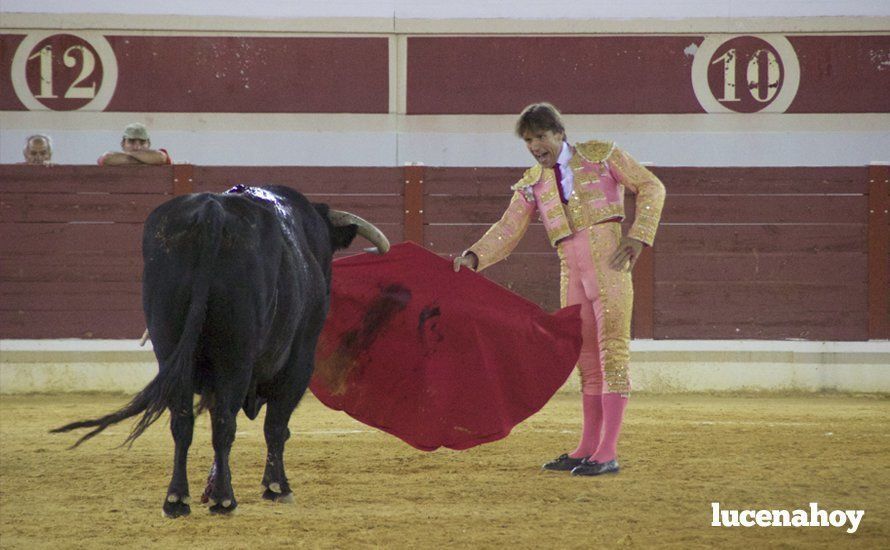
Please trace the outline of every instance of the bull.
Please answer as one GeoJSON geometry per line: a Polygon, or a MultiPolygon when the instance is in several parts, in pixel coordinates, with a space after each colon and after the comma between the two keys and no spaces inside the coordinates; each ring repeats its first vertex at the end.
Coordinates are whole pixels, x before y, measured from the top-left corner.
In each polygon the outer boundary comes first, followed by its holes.
{"type": "Polygon", "coordinates": [[[238,506],[231,485],[229,454],[235,438],[237,414],[241,408],[249,419],[255,419],[264,403],[267,407],[264,426],[267,456],[262,482],[264,499],[282,502],[293,501],[283,462],[284,445],[290,435],[288,423],[313,374],[316,344],[329,307],[332,256],[336,250],[346,248],[358,234],[373,243],[381,254],[390,247],[382,231],[355,215],[330,209],[327,205],[313,203],[294,190],[284,186],[250,187],[238,186],[223,194],[200,193],[175,198],[154,209],[143,226],[143,309],[159,367],[156,377],[122,409],[97,419],[74,422],[51,431],[64,432],[80,428],[93,428],[73,445],[78,446],[114,423],[142,414],[123,444],[131,443],[168,409],[175,448],[172,476],[163,505],[165,516],[176,517],[190,514],[190,495],[186,469],[188,451],[192,440],[195,414],[208,409],[211,419],[214,460],[202,500],[208,503],[211,513],[230,513],[238,506]]]}

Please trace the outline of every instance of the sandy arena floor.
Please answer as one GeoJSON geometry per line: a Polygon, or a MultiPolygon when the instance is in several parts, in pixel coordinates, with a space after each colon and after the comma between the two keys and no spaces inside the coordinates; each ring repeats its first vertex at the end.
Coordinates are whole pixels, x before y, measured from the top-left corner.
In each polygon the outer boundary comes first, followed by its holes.
{"type": "Polygon", "coordinates": [[[0,396],[0,548],[438,548],[723,547],[890,548],[890,401],[887,397],[817,396],[633,396],[620,449],[621,474],[603,478],[580,478],[540,471],[540,463],[574,446],[579,425],[579,398],[571,394],[558,394],[545,409],[515,429],[508,439],[466,451],[425,453],[326,408],[309,395],[294,414],[286,464],[297,502],[289,505],[263,502],[259,486],[265,453],[260,419],[252,423],[241,415],[232,459],[233,483],[240,506],[232,518],[212,516],[197,502],[211,461],[208,415],[198,418],[189,471],[193,498],[192,516],[171,520],[162,517],[161,507],[173,460],[166,414],[129,450],[117,448],[132,424],[124,422],[77,449],[67,450],[75,434],[50,435],[46,430],[74,420],[99,416],[123,405],[126,395],[60,395],[0,396]],[[711,527],[711,501],[733,509],[805,509],[814,501],[823,509],[865,509],[865,515],[856,534],[846,534],[845,528],[711,527]]]}

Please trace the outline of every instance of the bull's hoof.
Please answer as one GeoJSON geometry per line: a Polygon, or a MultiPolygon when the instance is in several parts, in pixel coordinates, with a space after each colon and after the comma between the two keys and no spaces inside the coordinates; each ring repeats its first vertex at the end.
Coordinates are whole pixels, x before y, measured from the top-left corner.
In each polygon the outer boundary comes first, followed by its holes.
{"type": "Polygon", "coordinates": [[[210,513],[216,515],[227,515],[233,513],[237,507],[237,501],[233,498],[231,499],[226,499],[220,502],[217,502],[212,499],[208,500],[210,504],[209,509],[210,513]]]}
{"type": "Polygon", "coordinates": [[[294,497],[292,491],[284,494],[273,491],[270,489],[266,489],[262,495],[263,499],[272,501],[280,503],[290,504],[294,502],[294,497]]]}
{"type": "Polygon", "coordinates": [[[172,519],[188,515],[190,514],[189,497],[187,496],[181,498],[180,496],[173,494],[169,494],[165,500],[163,507],[163,512],[165,516],[172,519]]]}

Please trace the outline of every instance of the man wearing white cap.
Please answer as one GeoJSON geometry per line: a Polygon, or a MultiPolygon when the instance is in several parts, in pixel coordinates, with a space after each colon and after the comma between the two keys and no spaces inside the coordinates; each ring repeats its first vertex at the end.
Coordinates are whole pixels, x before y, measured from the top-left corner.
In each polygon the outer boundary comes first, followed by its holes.
{"type": "Polygon", "coordinates": [[[132,123],[125,128],[121,142],[122,152],[108,151],[98,159],[98,164],[105,166],[130,165],[155,165],[172,164],[172,160],[165,149],[151,149],[151,142],[146,127],[140,123],[132,123]]]}

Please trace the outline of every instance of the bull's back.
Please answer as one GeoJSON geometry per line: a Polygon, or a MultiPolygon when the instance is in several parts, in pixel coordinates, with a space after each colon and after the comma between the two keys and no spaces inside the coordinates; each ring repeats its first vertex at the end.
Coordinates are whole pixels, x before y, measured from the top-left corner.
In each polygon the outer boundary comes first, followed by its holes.
{"type": "Polygon", "coordinates": [[[183,331],[190,307],[196,299],[205,300],[199,348],[212,362],[260,360],[272,370],[278,367],[297,326],[311,313],[325,307],[326,289],[318,267],[299,241],[306,236],[284,231],[275,212],[241,196],[204,193],[174,198],[155,210],[146,221],[143,248],[145,264],[143,279],[143,303],[153,343],[172,350],[183,331]],[[206,285],[206,293],[196,292],[202,285],[206,285]]]}
{"type": "Polygon", "coordinates": [[[279,253],[277,229],[268,212],[238,197],[203,193],[177,197],[161,205],[150,214],[144,225],[143,248],[146,275],[163,283],[171,271],[187,276],[209,265],[214,273],[214,280],[225,280],[243,274],[257,263],[264,254],[279,253]],[[164,270],[164,273],[155,273],[154,266],[164,270]],[[208,265],[200,265],[202,258],[208,265]],[[240,269],[240,273],[228,273],[240,269]]]}

